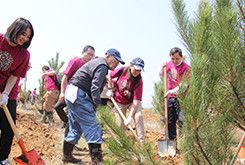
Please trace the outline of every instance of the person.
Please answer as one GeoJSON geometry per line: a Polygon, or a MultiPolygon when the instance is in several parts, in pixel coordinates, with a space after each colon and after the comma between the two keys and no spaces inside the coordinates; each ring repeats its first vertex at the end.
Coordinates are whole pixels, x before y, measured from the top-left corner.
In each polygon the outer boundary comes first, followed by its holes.
{"type": "Polygon", "coordinates": [[[25,89],[23,92],[22,90],[22,86],[24,83],[25,80],[26,82],[28,71],[29,71],[31,67],[31,63],[29,61],[27,72],[25,78],[20,78],[20,80],[18,84],[18,94],[17,99],[18,99],[17,103],[20,104],[18,103],[22,103],[22,107],[26,109],[26,104],[25,100],[24,93],[26,93],[25,89]]]}
{"type": "Polygon", "coordinates": [[[76,71],[86,63],[90,61],[94,56],[95,50],[93,46],[89,45],[88,45],[84,47],[82,53],[82,57],[77,57],[73,58],[69,61],[68,65],[63,73],[63,76],[61,82],[61,88],[58,102],[55,104],[54,108],[56,111],[61,120],[63,121],[65,126],[62,127],[65,127],[65,137],[66,137],[69,130],[68,117],[64,109],[66,106],[64,99],[65,94],[65,90],[68,83],[71,78],[72,78],[76,71]]]}
{"type": "Polygon", "coordinates": [[[36,88],[35,87],[32,93],[32,98],[31,105],[35,105],[36,97],[37,96],[36,92],[36,88]]]}
{"type": "MultiPolygon", "coordinates": [[[[107,94],[109,90],[112,90],[108,88],[108,79],[107,77],[106,79],[106,84],[104,86],[102,91],[100,95],[101,99],[101,102],[102,106],[106,106],[108,101],[110,100],[110,96],[107,95],[109,94],[107,94]]],[[[108,77],[108,75],[106,76],[108,77]]]]}
{"type": "MultiPolygon", "coordinates": [[[[109,78],[109,88],[112,88],[114,83],[113,83],[112,79],[114,78],[118,78],[116,82],[116,89],[115,93],[113,97],[125,117],[126,115],[127,109],[129,109],[129,114],[125,121],[123,122],[122,123],[122,118],[119,118],[118,114],[116,115],[120,124],[121,124],[121,128],[124,132],[126,130],[126,126],[130,124],[133,118],[135,122],[136,133],[141,144],[145,143],[145,138],[144,127],[142,111],[142,103],[141,105],[143,90],[143,81],[141,75],[141,71],[144,71],[144,61],[140,58],[136,58],[131,61],[130,66],[123,68],[119,68],[114,71],[111,72],[109,78]]],[[[115,108],[114,106],[114,111],[117,112],[115,108]]]]}
{"type": "Polygon", "coordinates": [[[42,77],[45,78],[45,84],[47,91],[43,97],[42,100],[42,102],[44,102],[44,113],[41,119],[39,120],[37,120],[46,124],[50,124],[54,123],[54,121],[52,107],[55,101],[58,97],[59,96],[59,92],[58,88],[55,84],[55,83],[52,79],[56,80],[55,71],[49,68],[49,66],[45,65],[42,68],[43,73],[42,77]],[[48,122],[47,120],[48,118],[48,122]]]}
{"type": "Polygon", "coordinates": [[[18,85],[18,89],[17,102],[19,105],[21,103],[23,108],[24,106],[25,108],[25,99],[23,95],[24,92],[22,91],[23,79],[24,78],[20,78],[20,80],[17,79],[18,83],[19,81],[18,85]]]}
{"type": "Polygon", "coordinates": [[[65,100],[68,107],[69,121],[70,129],[67,136],[64,140],[63,149],[63,156],[62,160],[65,162],[70,162],[74,163],[82,161],[73,157],[71,153],[74,147],[78,142],[83,132],[87,143],[88,143],[91,160],[93,164],[99,164],[103,162],[101,145],[102,143],[102,131],[99,125],[96,120],[96,108],[101,107],[101,102],[100,93],[102,92],[105,82],[106,76],[109,70],[113,70],[117,67],[119,63],[126,64],[121,58],[121,56],[118,50],[112,48],[107,51],[104,57],[98,57],[83,65],[74,75],[69,82],[66,91],[65,96],[65,100]]]}
{"type": "Polygon", "coordinates": [[[27,105],[29,101],[31,104],[31,99],[32,93],[29,89],[28,94],[28,95],[26,99],[26,103],[27,105]]]}
{"type": "Polygon", "coordinates": [[[179,47],[175,47],[170,50],[170,59],[171,59],[168,63],[164,61],[162,68],[160,72],[160,76],[164,76],[164,72],[163,71],[165,67],[166,69],[168,85],[168,86],[166,94],[165,93],[164,98],[168,98],[167,102],[168,114],[168,129],[169,139],[174,141],[177,135],[176,130],[176,123],[178,118],[181,124],[183,121],[183,114],[180,108],[179,102],[177,98],[179,91],[180,86],[184,84],[186,84],[186,79],[188,79],[189,73],[189,65],[183,61],[182,60],[182,51],[179,47]]]}
{"type": "MultiPolygon", "coordinates": [[[[0,34],[0,64],[1,62],[0,69],[0,90],[2,97],[0,100],[0,107],[4,104],[6,104],[11,115],[15,123],[16,120],[16,111],[17,103],[16,101],[18,93],[18,84],[20,80],[20,77],[24,78],[26,74],[30,57],[29,51],[27,50],[31,43],[34,33],[33,27],[29,20],[22,18],[18,18],[9,26],[5,34],[0,34]]],[[[13,132],[2,108],[0,108],[0,126],[1,131],[0,142],[0,164],[5,164],[10,165],[8,157],[10,152],[13,138],[13,132]]]]}

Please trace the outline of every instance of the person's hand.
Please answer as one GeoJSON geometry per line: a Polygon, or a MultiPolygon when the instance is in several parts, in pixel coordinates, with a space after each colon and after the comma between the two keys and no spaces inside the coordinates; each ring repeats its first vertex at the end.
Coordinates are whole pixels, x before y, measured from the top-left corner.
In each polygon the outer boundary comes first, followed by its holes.
{"type": "Polygon", "coordinates": [[[3,93],[2,94],[2,98],[0,102],[0,105],[6,104],[6,106],[8,102],[8,98],[9,98],[7,94],[3,93]]]}
{"type": "MultiPolygon", "coordinates": [[[[175,87],[174,89],[172,89],[167,92],[166,93],[164,96],[164,98],[168,97],[169,93],[170,94],[178,95],[179,93],[179,86],[175,87]]],[[[180,85],[181,85],[181,84],[180,83],[180,85]]]]}
{"type": "Polygon", "coordinates": [[[164,99],[168,97],[170,93],[170,91],[169,91],[165,93],[164,98],[164,99]]]}
{"type": "Polygon", "coordinates": [[[42,78],[43,80],[46,76],[44,73],[42,76],[42,78]]]}
{"type": "Polygon", "coordinates": [[[165,68],[167,66],[167,62],[164,62],[162,66],[162,68],[165,68]]]}
{"type": "Polygon", "coordinates": [[[113,96],[113,94],[112,90],[108,90],[106,93],[106,96],[111,97],[113,96]]]}
{"type": "Polygon", "coordinates": [[[160,76],[164,77],[164,69],[167,65],[167,62],[164,62],[161,69],[159,73],[160,76]]]}
{"type": "Polygon", "coordinates": [[[124,119],[124,123],[126,126],[130,124],[132,120],[131,116],[130,118],[129,116],[125,121],[124,119]]]}
{"type": "Polygon", "coordinates": [[[64,93],[60,93],[59,100],[62,102],[64,102],[65,94],[64,93]]]}

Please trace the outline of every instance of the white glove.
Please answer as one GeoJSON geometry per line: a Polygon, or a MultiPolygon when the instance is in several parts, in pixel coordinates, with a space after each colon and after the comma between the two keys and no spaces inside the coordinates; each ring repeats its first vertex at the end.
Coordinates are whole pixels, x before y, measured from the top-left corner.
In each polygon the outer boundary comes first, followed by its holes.
{"type": "MultiPolygon", "coordinates": [[[[181,84],[180,82],[179,86],[178,86],[173,89],[168,91],[171,95],[172,94],[178,95],[179,94],[179,90],[182,85],[182,82],[181,84]]],[[[188,85],[186,84],[183,85],[185,87],[188,85]]]]}
{"type": "Polygon", "coordinates": [[[112,90],[108,90],[106,93],[106,96],[111,97],[112,97],[113,93],[112,90]]]}
{"type": "Polygon", "coordinates": [[[168,91],[171,95],[172,94],[178,95],[179,94],[180,86],[182,90],[182,88],[186,88],[189,86],[187,84],[183,83],[184,84],[180,83],[179,86],[178,86],[173,89],[168,91]]]}
{"type": "Polygon", "coordinates": [[[129,117],[125,120],[124,119],[124,123],[126,126],[130,124],[132,119],[133,118],[129,117]]]}
{"type": "Polygon", "coordinates": [[[171,94],[178,95],[179,93],[179,86],[175,87],[174,89],[167,91],[171,94]]]}
{"type": "Polygon", "coordinates": [[[8,102],[8,98],[9,98],[7,94],[3,93],[2,96],[2,98],[0,102],[0,105],[6,104],[6,106],[8,102]]]}

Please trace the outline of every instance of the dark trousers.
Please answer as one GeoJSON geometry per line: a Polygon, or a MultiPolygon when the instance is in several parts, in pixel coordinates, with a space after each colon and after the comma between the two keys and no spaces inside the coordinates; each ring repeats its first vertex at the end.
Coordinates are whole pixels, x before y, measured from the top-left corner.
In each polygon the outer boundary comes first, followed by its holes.
{"type": "Polygon", "coordinates": [[[68,117],[64,110],[64,106],[65,108],[66,106],[65,102],[61,102],[59,99],[58,101],[55,105],[54,108],[56,111],[58,115],[63,122],[68,123],[68,117]]]}
{"type": "Polygon", "coordinates": [[[31,101],[31,105],[34,105],[36,97],[34,96],[33,96],[31,101]]]}
{"type": "MultiPolygon", "coordinates": [[[[11,150],[12,143],[14,134],[13,133],[12,129],[8,121],[3,109],[1,107],[0,110],[0,127],[1,131],[0,138],[0,161],[4,160],[8,157],[11,150]]],[[[16,100],[8,100],[8,102],[7,106],[14,122],[15,124],[16,118],[16,107],[17,105],[16,100]]]]}
{"type": "Polygon", "coordinates": [[[167,102],[168,112],[168,126],[169,138],[170,140],[174,140],[176,137],[176,124],[178,117],[178,116],[180,112],[180,107],[178,99],[173,97],[174,98],[169,98],[167,102]]]}
{"type": "Polygon", "coordinates": [[[101,103],[103,106],[107,105],[107,101],[110,99],[107,98],[101,98],[101,103]]]}

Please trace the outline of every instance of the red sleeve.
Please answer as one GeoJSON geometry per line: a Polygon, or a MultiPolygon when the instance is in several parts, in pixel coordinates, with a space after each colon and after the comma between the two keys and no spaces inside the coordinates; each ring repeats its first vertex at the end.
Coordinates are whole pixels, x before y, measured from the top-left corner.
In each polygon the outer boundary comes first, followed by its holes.
{"type": "Polygon", "coordinates": [[[121,69],[123,67],[119,67],[121,68],[118,68],[115,70],[111,72],[110,73],[111,78],[113,78],[118,77],[118,73],[121,69]]]}

